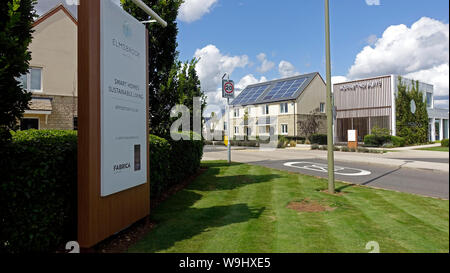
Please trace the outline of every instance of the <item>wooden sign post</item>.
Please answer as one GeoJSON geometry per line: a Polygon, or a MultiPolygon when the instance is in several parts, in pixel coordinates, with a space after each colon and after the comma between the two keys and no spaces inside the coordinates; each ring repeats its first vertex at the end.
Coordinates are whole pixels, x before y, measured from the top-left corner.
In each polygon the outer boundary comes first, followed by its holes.
{"type": "Polygon", "coordinates": [[[148,215],[150,211],[150,200],[148,122],[148,36],[142,24],[136,25],[137,21],[118,7],[107,6],[114,3],[109,0],[81,0],[78,9],[78,112],[79,118],[78,147],[78,242],[82,248],[90,247],[148,215]],[[105,28],[106,15],[115,20],[108,23],[111,28],[105,28]],[[116,67],[111,62],[120,62],[116,67]],[[112,124],[111,118],[117,123],[112,124]],[[126,73],[128,69],[133,73],[126,73]]]}

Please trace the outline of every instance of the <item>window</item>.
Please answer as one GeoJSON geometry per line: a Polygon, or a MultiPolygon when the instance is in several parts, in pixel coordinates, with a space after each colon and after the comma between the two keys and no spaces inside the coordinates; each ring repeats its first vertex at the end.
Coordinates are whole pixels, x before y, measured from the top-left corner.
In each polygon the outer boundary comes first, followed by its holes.
{"type": "Polygon", "coordinates": [[[235,134],[239,134],[239,127],[237,126],[234,127],[234,132],[235,134]]]}
{"type": "Polygon", "coordinates": [[[432,93],[428,93],[427,91],[426,95],[426,99],[427,107],[431,108],[432,106],[432,93]]]}
{"type": "Polygon", "coordinates": [[[281,103],[280,106],[280,113],[288,113],[288,103],[281,103]]]}
{"type": "Polygon", "coordinates": [[[23,88],[29,91],[38,92],[42,92],[42,68],[30,68],[28,73],[25,75],[23,75],[18,79],[21,83],[23,88]]]}
{"type": "Polygon", "coordinates": [[[239,117],[239,109],[235,109],[234,112],[234,117],[239,117]]]}
{"type": "Polygon", "coordinates": [[[286,124],[281,124],[281,133],[284,134],[288,134],[288,125],[286,124]]]}
{"type": "Polygon", "coordinates": [[[74,117],[73,120],[73,124],[74,130],[78,130],[78,117],[74,117]]]}
{"type": "Polygon", "coordinates": [[[325,103],[320,103],[319,110],[321,113],[325,113],[325,103]]]}
{"type": "Polygon", "coordinates": [[[37,129],[38,131],[39,127],[39,118],[22,118],[20,124],[20,129],[22,130],[37,129]]]}
{"type": "Polygon", "coordinates": [[[265,105],[261,107],[263,108],[262,109],[263,115],[268,115],[269,113],[269,105],[265,105]]]}
{"type": "Polygon", "coordinates": [[[227,130],[227,122],[224,122],[223,126],[223,130],[227,130]]]}

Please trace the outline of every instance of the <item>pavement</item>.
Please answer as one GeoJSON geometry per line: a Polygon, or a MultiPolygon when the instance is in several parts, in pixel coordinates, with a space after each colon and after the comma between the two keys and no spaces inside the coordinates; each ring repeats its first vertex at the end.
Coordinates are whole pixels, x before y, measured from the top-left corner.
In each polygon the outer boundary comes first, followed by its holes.
{"type": "MultiPolygon", "coordinates": [[[[335,152],[335,166],[336,180],[369,186],[434,197],[449,199],[449,154],[444,152],[413,150],[409,149],[381,154],[345,152],[335,152]]],[[[257,148],[248,148],[241,147],[232,151],[232,161],[260,165],[266,167],[322,177],[327,177],[326,165],[327,161],[327,152],[320,150],[306,150],[295,148],[277,149],[265,151],[257,148]]],[[[227,160],[226,146],[205,146],[203,160],[227,160]]]]}

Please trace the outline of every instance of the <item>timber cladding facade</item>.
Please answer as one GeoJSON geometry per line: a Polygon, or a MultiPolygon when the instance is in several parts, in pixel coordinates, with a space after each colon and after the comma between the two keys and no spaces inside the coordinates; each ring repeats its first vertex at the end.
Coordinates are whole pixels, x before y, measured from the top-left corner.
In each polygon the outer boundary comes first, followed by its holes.
{"type": "Polygon", "coordinates": [[[77,129],[77,103],[78,97],[77,74],[77,31],[78,25],[77,21],[63,5],[58,5],[36,20],[33,24],[33,39],[29,47],[31,54],[30,68],[28,74],[22,76],[21,80],[23,87],[32,93],[32,99],[20,122],[20,126],[22,130],[31,129],[63,129],[68,130],[77,129]]]}

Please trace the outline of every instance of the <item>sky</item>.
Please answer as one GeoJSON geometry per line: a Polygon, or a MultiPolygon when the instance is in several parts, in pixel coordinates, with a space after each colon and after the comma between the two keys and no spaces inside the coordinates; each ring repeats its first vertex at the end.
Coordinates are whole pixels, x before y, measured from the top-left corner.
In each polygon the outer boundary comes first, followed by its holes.
{"type": "MultiPolygon", "coordinates": [[[[220,90],[221,78],[224,73],[230,73],[230,79],[235,81],[237,90],[241,90],[250,84],[306,73],[318,71],[325,80],[325,49],[324,0],[185,0],[179,11],[178,22],[178,44],[179,58],[183,61],[198,57],[197,71],[210,106],[224,104],[220,90]]],[[[332,82],[336,82],[390,74],[396,74],[433,84],[435,95],[435,106],[448,109],[449,87],[449,2],[445,0],[330,0],[331,55],[332,67],[332,82]]],[[[38,13],[43,13],[62,0],[39,0],[37,8],[38,13]]],[[[76,8],[71,5],[71,11],[76,14],[76,8]]]]}

